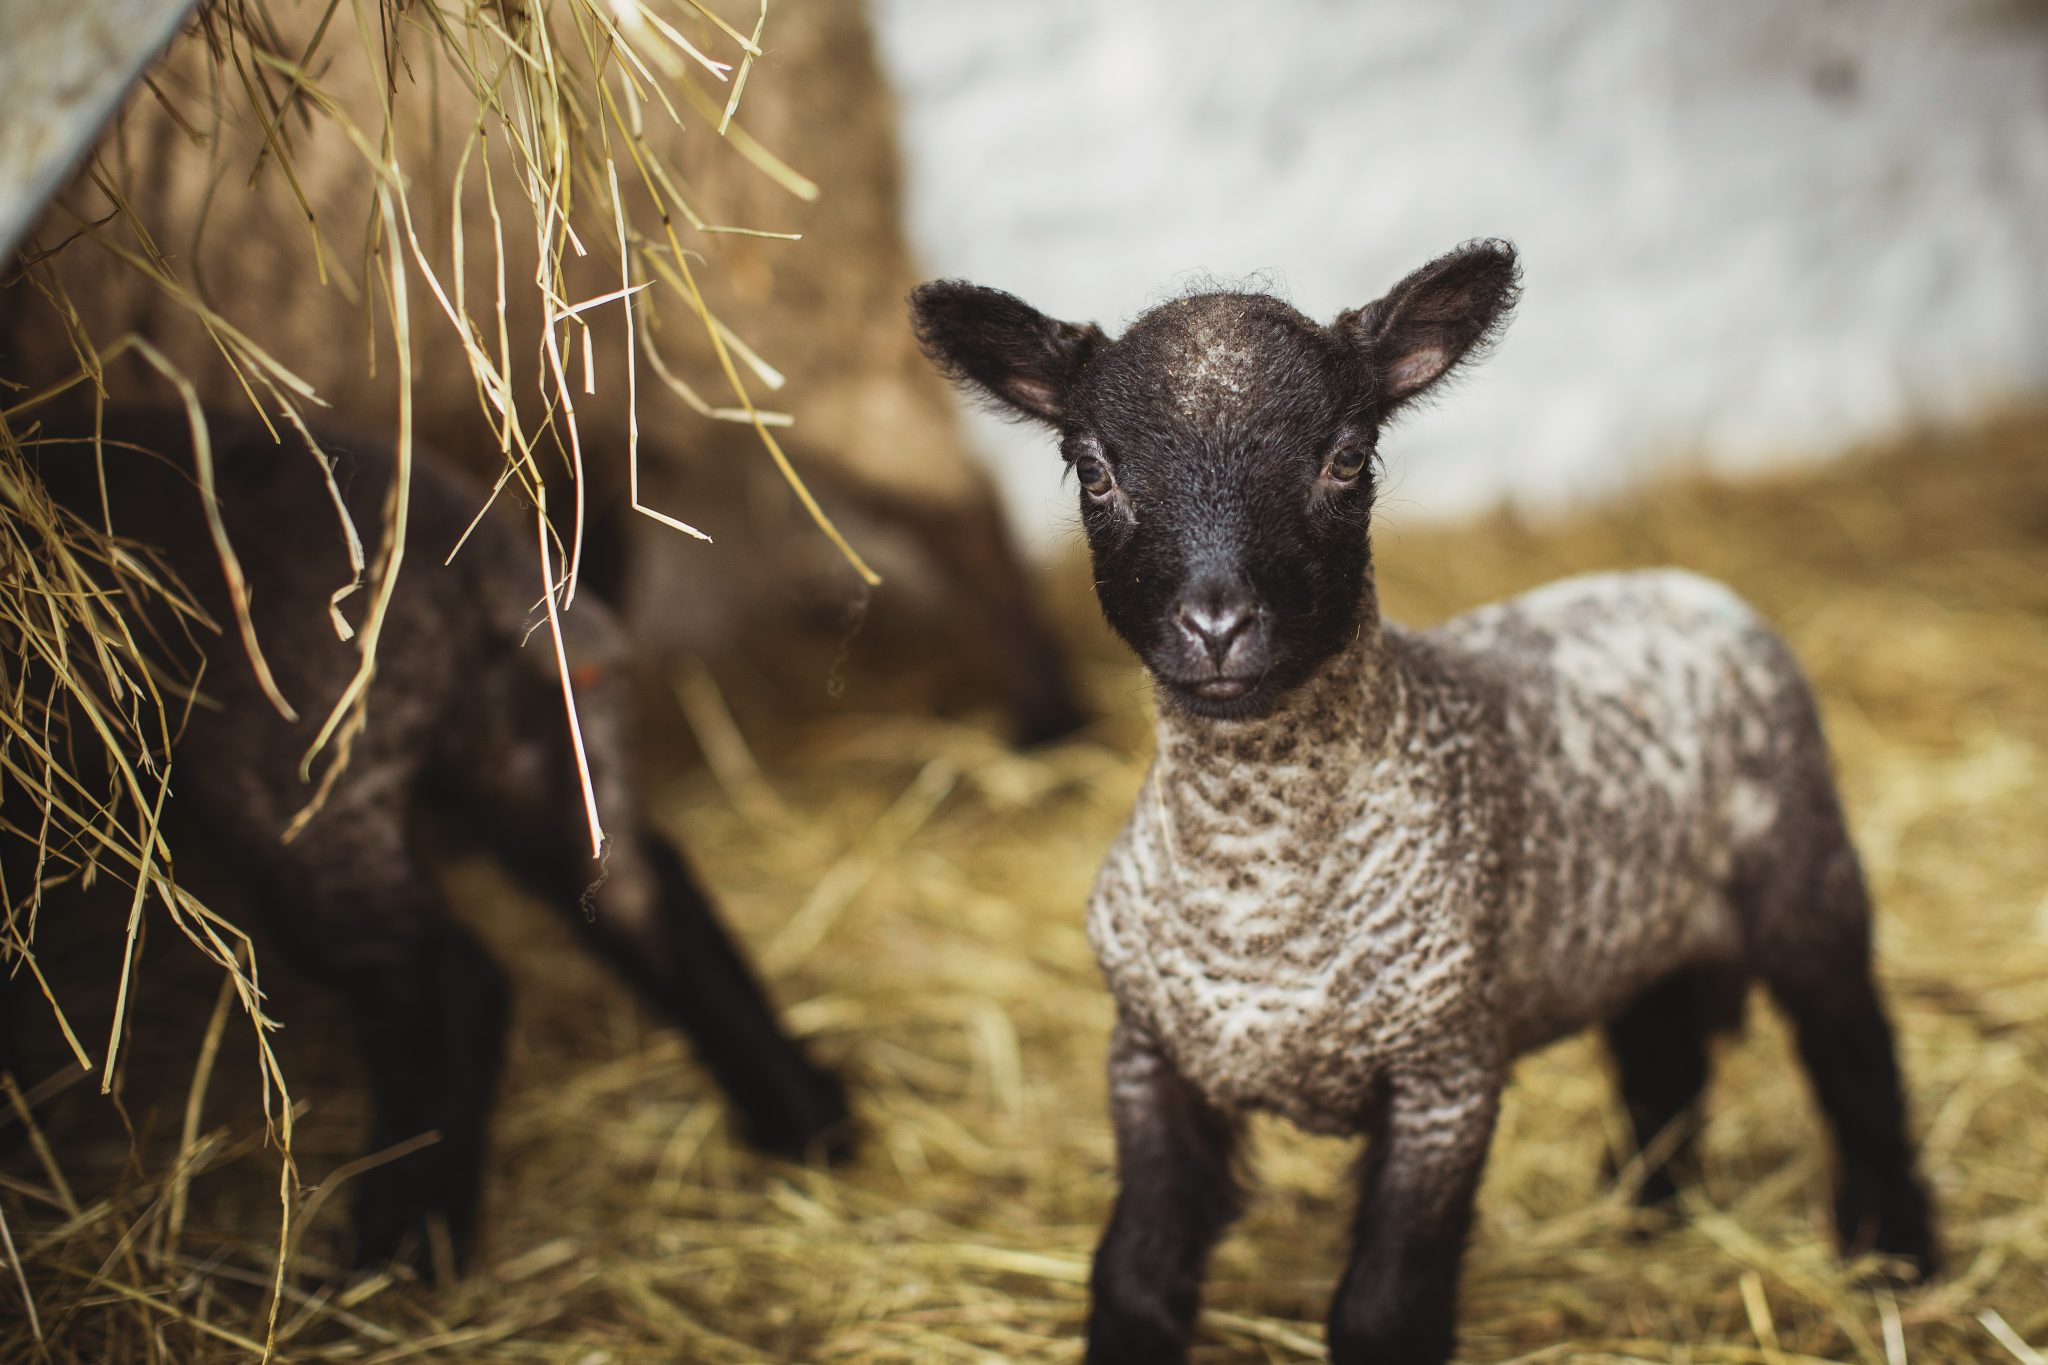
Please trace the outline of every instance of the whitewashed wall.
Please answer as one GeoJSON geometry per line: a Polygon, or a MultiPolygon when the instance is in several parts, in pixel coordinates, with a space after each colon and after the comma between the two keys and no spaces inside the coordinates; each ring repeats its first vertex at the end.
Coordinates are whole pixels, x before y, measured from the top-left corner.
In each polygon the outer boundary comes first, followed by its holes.
{"type": "MultiPolygon", "coordinates": [[[[1119,325],[1199,272],[1230,278],[1258,272],[1319,319],[1373,297],[1409,267],[1465,237],[1507,235],[1525,252],[1526,292],[1518,322],[1494,360],[1435,409],[1407,421],[1387,446],[1405,516],[1451,515],[1507,497],[1540,505],[1605,493],[1684,461],[1740,469],[1811,456],[1922,421],[1945,422],[2048,387],[2048,6],[2016,0],[1628,0],[1227,0],[1031,0],[1027,3],[876,0],[879,41],[903,103],[912,232],[931,271],[1000,285],[1053,312],[1119,325]]],[[[1031,543],[1049,548],[1072,519],[1049,444],[1034,432],[982,418],[973,430],[1002,473],[1031,543]]]]}

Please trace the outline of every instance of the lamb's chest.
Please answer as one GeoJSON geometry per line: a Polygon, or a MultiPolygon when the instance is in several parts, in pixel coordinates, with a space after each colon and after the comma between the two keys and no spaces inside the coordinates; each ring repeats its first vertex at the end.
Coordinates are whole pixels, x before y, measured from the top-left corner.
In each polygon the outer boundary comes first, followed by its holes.
{"type": "Polygon", "coordinates": [[[1226,1109],[1273,1111],[1314,1132],[1354,1132],[1363,1119],[1386,1052],[1413,1023],[1374,977],[1372,955],[1340,937],[1237,933],[1196,910],[1153,903],[1134,917],[1130,904],[1099,895],[1091,908],[1090,928],[1107,980],[1125,1015],[1149,1034],[1182,1075],[1211,1100],[1226,1109]]]}
{"type": "Polygon", "coordinates": [[[1124,1016],[1145,1028],[1186,1079],[1224,1107],[1270,1109],[1313,1131],[1346,1131],[1364,1122],[1376,1082],[1392,1062],[1454,1029],[1475,974],[1470,923],[1445,909],[1472,900],[1480,867],[1415,820],[1436,808],[1430,793],[1411,791],[1398,774],[1359,765],[1357,790],[1238,795],[1231,783],[1163,785],[1156,772],[1098,876],[1089,911],[1090,938],[1124,1016]]]}
{"type": "Polygon", "coordinates": [[[1303,987],[1245,986],[1232,990],[1227,983],[1202,983],[1210,988],[1191,990],[1169,1004],[1171,1017],[1156,1021],[1178,1070],[1216,1103],[1230,1109],[1258,1109],[1276,1113],[1311,1131],[1334,1133],[1354,1131],[1363,1120],[1380,1064],[1378,1039],[1368,1020],[1342,1017],[1328,993],[1303,987]]]}

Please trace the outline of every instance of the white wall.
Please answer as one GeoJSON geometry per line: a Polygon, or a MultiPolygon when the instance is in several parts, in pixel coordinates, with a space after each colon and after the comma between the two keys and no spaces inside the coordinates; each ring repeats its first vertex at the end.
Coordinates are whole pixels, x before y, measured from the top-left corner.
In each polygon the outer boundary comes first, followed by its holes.
{"type": "MultiPolygon", "coordinates": [[[[1407,269],[1465,237],[1503,234],[1523,248],[1527,288],[1518,321],[1494,359],[1434,409],[1407,421],[1386,445],[1405,517],[1450,515],[1507,497],[1542,504],[1601,494],[1688,460],[1741,469],[1825,452],[1916,422],[1950,420],[2048,386],[2048,7],[2022,0],[1728,0],[1711,6],[1676,0],[1029,1],[875,0],[880,46],[903,102],[912,232],[930,271],[999,285],[1054,313],[1118,326],[1199,271],[1229,278],[1259,272],[1319,319],[1375,296],[1407,269]]],[[[1002,473],[1030,542],[1046,548],[1073,519],[1049,441],[984,417],[973,431],[1002,473]]]]}

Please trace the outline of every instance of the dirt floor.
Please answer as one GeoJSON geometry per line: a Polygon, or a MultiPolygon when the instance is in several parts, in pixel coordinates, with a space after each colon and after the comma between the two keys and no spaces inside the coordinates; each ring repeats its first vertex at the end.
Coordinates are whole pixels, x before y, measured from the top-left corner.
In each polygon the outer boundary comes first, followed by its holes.
{"type": "MultiPolygon", "coordinates": [[[[462,903],[511,968],[520,1000],[489,1186],[483,1266],[452,1289],[377,1281],[325,1289],[347,1187],[315,1194],[279,1323],[277,1358],[313,1361],[1075,1361],[1089,1251],[1113,1192],[1099,1071],[1111,1014],[1081,930],[1082,900],[1147,761],[1150,699],[1141,674],[1095,624],[1082,570],[1070,565],[1056,587],[1102,720],[1078,740],[1036,753],[1009,751],[992,716],[938,721],[847,711],[790,726],[721,699],[748,695],[745,679],[685,680],[686,712],[716,767],[671,771],[657,794],[661,820],[688,843],[758,953],[796,1027],[853,1080],[866,1139],[856,1162],[832,1173],[776,1163],[735,1147],[721,1104],[681,1043],[574,952],[568,929],[481,864],[450,870],[462,903]]],[[[1375,538],[1389,614],[1418,623],[1570,571],[1673,562],[1727,579],[1784,629],[1820,686],[1849,804],[1881,906],[1880,948],[1952,1271],[1940,1285],[1898,1295],[1863,1287],[1829,1249],[1827,1154],[1781,1028],[1760,1002],[1714,1086],[1704,1185],[1675,1224],[1642,1219],[1600,1174],[1626,1140],[1598,1050],[1574,1040],[1522,1064],[1493,1153],[1463,1292],[1462,1360],[1853,1362],[2037,1361],[2048,1326],[2048,686],[2048,421],[2034,419],[1876,453],[1766,484],[1673,486],[1605,511],[1539,527],[1506,517],[1440,530],[1392,493],[1375,538]]],[[[247,1024],[231,1016],[200,1122],[182,1228],[168,1187],[214,986],[160,933],[120,1120],[91,1082],[38,1089],[34,1142],[14,1119],[0,1136],[0,1201],[55,1361],[240,1359],[262,1337],[277,1235],[277,1160],[263,1145],[247,1024]]],[[[1341,1262],[1351,1148],[1260,1126],[1253,1210],[1216,1258],[1197,1359],[1319,1360],[1322,1308],[1341,1262]]],[[[355,1150],[362,1105],[336,1015],[311,986],[273,973],[304,1181],[330,1185],[355,1150]]],[[[38,1359],[18,1286],[0,1272],[0,1359],[38,1359]]]]}

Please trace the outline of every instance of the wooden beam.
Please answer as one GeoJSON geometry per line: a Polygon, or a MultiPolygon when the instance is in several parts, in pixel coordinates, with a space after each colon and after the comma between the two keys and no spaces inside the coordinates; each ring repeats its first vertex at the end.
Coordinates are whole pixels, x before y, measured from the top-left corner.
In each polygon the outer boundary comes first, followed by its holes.
{"type": "Polygon", "coordinates": [[[0,261],[7,257],[47,203],[82,161],[143,71],[160,55],[198,0],[0,0],[0,261]]]}

